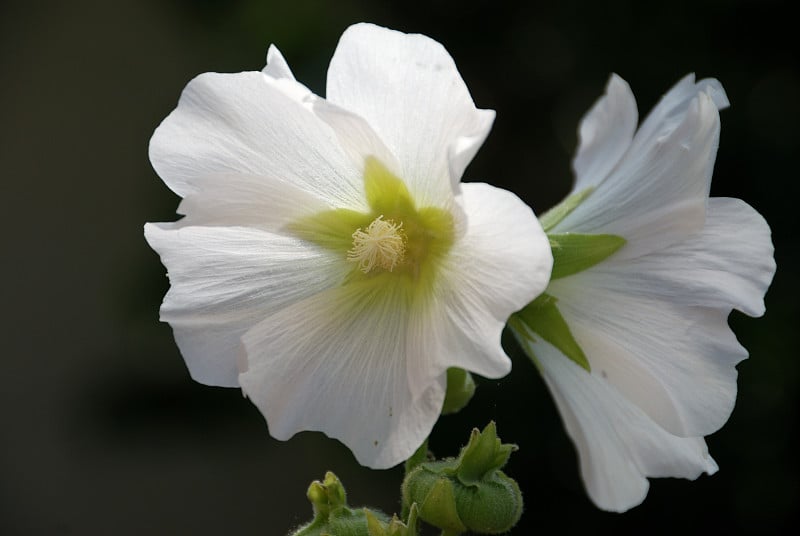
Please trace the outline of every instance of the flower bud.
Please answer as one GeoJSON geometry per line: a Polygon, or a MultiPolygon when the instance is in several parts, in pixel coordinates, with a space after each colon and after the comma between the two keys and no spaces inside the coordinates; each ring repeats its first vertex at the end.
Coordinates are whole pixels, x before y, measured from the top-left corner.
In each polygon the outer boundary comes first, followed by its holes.
{"type": "MultiPolygon", "coordinates": [[[[307,492],[307,496],[313,507],[314,517],[312,521],[293,532],[290,536],[323,536],[327,535],[344,536],[375,536],[368,527],[371,518],[373,524],[382,522],[389,523],[387,516],[381,512],[369,510],[365,508],[357,509],[351,509],[347,506],[345,490],[340,480],[331,472],[327,472],[323,482],[317,481],[312,482],[307,492]]],[[[387,533],[387,536],[395,536],[395,533],[387,533]]],[[[401,532],[397,536],[407,536],[401,532]]]]}
{"type": "Polygon", "coordinates": [[[523,506],[521,493],[516,482],[500,470],[517,446],[502,444],[497,437],[495,424],[492,422],[481,432],[474,428],[467,446],[463,448],[458,458],[422,463],[407,475],[402,488],[404,501],[418,503],[419,516],[422,520],[443,530],[457,534],[468,531],[484,534],[499,534],[509,530],[519,521],[523,506]]]}
{"type": "Polygon", "coordinates": [[[459,411],[467,405],[471,399],[475,391],[475,383],[470,373],[460,368],[452,367],[447,369],[447,389],[441,413],[444,415],[455,413],[459,411]]]}

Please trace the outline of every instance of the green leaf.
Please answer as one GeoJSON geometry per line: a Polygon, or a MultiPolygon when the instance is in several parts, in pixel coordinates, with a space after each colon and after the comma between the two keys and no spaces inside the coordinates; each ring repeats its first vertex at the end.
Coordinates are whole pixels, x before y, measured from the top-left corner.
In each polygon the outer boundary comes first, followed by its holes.
{"type": "Polygon", "coordinates": [[[523,309],[512,316],[509,325],[519,338],[533,340],[531,333],[535,333],[562,352],[566,356],[587,371],[591,370],[588,360],[582,349],[573,336],[567,324],[556,305],[558,299],[547,294],[543,294],[523,309]]]}
{"type": "Polygon", "coordinates": [[[562,234],[548,234],[554,261],[551,280],[553,280],[575,274],[585,270],[604,260],[624,246],[627,241],[621,236],[606,234],[587,234],[566,233],[562,234]]]}
{"type": "Polygon", "coordinates": [[[543,214],[539,219],[541,225],[544,231],[547,232],[560,222],[578,206],[593,192],[594,188],[590,187],[579,192],[574,193],[566,198],[560,203],[543,214]]]}

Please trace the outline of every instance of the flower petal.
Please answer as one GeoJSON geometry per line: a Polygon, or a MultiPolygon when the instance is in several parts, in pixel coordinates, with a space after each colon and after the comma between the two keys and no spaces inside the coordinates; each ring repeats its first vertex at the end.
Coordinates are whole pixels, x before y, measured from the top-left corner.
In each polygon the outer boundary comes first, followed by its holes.
{"type": "Polygon", "coordinates": [[[342,148],[350,158],[352,163],[363,174],[368,157],[373,157],[380,161],[386,168],[396,176],[400,176],[401,168],[395,156],[386,146],[374,130],[363,118],[336,105],[326,100],[320,99],[313,104],[313,111],[334,130],[337,136],[342,148]]]}
{"type": "Polygon", "coordinates": [[[661,135],[648,139],[647,143],[637,144],[640,134],[636,135],[631,146],[620,162],[598,188],[581,204],[553,228],[553,232],[569,232],[623,235],[629,244],[616,254],[623,258],[631,258],[664,248],[701,229],[705,218],[705,209],[719,136],[719,115],[711,96],[700,92],[677,117],[671,118],[677,123],[661,135]]]}
{"type": "Polygon", "coordinates": [[[436,307],[429,307],[412,318],[412,346],[417,349],[411,354],[429,361],[408,367],[411,386],[424,385],[430,374],[439,374],[449,367],[460,367],[490,378],[502,377],[509,372],[511,364],[500,344],[501,333],[509,316],[529,303],[546,288],[552,266],[552,257],[548,240],[530,208],[512,193],[481,183],[464,183],[462,187],[461,201],[468,217],[465,235],[456,242],[442,271],[436,291],[436,307]]]}
{"type": "Polygon", "coordinates": [[[553,281],[547,292],[558,298],[558,307],[594,371],[600,374],[620,392],[669,432],[684,437],[707,435],[722,427],[732,411],[736,395],[736,364],[748,354],[739,344],[727,324],[728,310],[684,306],[660,299],[639,295],[629,284],[630,274],[618,271],[612,264],[603,263],[577,275],[553,281]]]}
{"type": "Polygon", "coordinates": [[[266,418],[272,436],[284,440],[303,430],[321,431],[341,441],[353,451],[360,464],[375,468],[389,468],[408,458],[429,434],[440,412],[445,390],[445,374],[429,379],[418,397],[413,397],[408,384],[407,369],[409,348],[407,342],[409,306],[401,289],[349,284],[316,295],[278,311],[246,333],[242,339],[248,358],[247,368],[239,376],[243,389],[266,418]]]}
{"type": "Polygon", "coordinates": [[[718,468],[701,437],[677,437],[665,431],[642,411],[615,390],[613,386],[595,373],[590,374],[544,341],[538,341],[530,348],[559,409],[566,428],[578,451],[583,481],[592,500],[600,508],[621,513],[643,502],[649,487],[647,477],[675,477],[695,479],[703,472],[713,474],[718,468]]]}
{"type": "Polygon", "coordinates": [[[357,24],[347,29],[341,37],[328,71],[327,94],[328,100],[363,117],[375,130],[401,164],[400,176],[407,181],[411,192],[420,205],[439,205],[456,191],[463,171],[487,135],[494,118],[494,111],[476,109],[470,95],[449,54],[438,42],[419,34],[405,34],[368,24],[357,24]]]}
{"type": "Polygon", "coordinates": [[[340,258],[323,250],[309,248],[304,242],[253,229],[238,227],[180,227],[158,224],[146,224],[144,234],[151,247],[158,252],[168,271],[171,285],[161,308],[161,320],[171,324],[178,345],[194,379],[208,385],[238,386],[237,360],[241,352],[240,335],[278,309],[338,283],[343,276],[340,258]]]}
{"type": "Polygon", "coordinates": [[[765,311],[764,296],[775,272],[775,264],[769,226],[760,214],[741,200],[728,198],[710,198],[706,223],[702,231],[664,250],[635,259],[621,262],[612,260],[610,264],[626,282],[626,291],[645,296],[659,297],[681,305],[712,307],[728,311],[735,308],[751,316],[761,316],[765,311]]]}
{"type": "Polygon", "coordinates": [[[666,136],[679,125],[690,103],[699,93],[706,93],[711,97],[717,109],[721,110],[728,107],[730,103],[720,82],[715,79],[705,79],[695,82],[695,74],[689,74],[683,78],[663,96],[642,124],[637,133],[633,145],[633,150],[639,150],[645,145],[651,144],[655,138],[662,138],[666,136]]]}
{"type": "Polygon", "coordinates": [[[264,68],[262,69],[262,73],[276,79],[286,79],[294,81],[296,80],[284,57],[275,45],[270,45],[267,55],[267,62],[264,68]]]}
{"type": "Polygon", "coordinates": [[[178,207],[178,213],[186,216],[175,223],[180,227],[196,225],[241,226],[260,229],[272,232],[280,232],[287,224],[314,213],[318,213],[331,208],[325,201],[314,194],[282,179],[276,179],[266,176],[257,176],[240,174],[208,175],[196,178],[194,183],[198,189],[186,195],[178,207]]]}
{"type": "Polygon", "coordinates": [[[630,145],[638,122],[638,113],[635,99],[627,83],[616,74],[612,74],[603,97],[599,99],[582,120],[579,129],[579,147],[573,163],[576,180],[573,190],[577,192],[596,185],[604,179],[617,164],[630,145]]]}
{"type": "Polygon", "coordinates": [[[361,208],[364,203],[362,177],[343,152],[333,131],[305,105],[294,98],[279,83],[295,84],[288,80],[277,80],[258,72],[246,72],[234,74],[205,73],[197,77],[187,85],[176,108],[156,130],[150,143],[150,159],[155,169],[168,186],[181,196],[197,191],[197,181],[205,177],[219,177],[235,174],[278,177],[329,201],[333,206],[361,208]]]}

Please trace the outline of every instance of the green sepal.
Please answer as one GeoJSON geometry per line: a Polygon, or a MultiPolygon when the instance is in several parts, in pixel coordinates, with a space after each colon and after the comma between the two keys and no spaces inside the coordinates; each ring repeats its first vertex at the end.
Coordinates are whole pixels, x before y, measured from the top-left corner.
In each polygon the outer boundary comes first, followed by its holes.
{"type": "Polygon", "coordinates": [[[604,260],[624,246],[627,242],[623,237],[609,234],[588,234],[565,233],[561,234],[552,234],[548,235],[553,256],[553,267],[551,275],[551,281],[581,272],[595,265],[604,260]]]}
{"type": "Polygon", "coordinates": [[[481,433],[476,428],[472,430],[469,442],[461,451],[458,460],[457,476],[460,482],[466,485],[476,485],[486,478],[487,474],[498,470],[506,464],[512,452],[519,450],[515,444],[503,444],[497,436],[495,423],[491,421],[481,433]]]}
{"type": "MultiPolygon", "coordinates": [[[[509,325],[518,337],[534,341],[532,333],[536,334],[559,350],[566,356],[587,371],[591,370],[587,357],[575,339],[563,317],[557,307],[557,298],[547,294],[542,294],[532,302],[520,311],[514,314],[509,321],[509,325]]],[[[535,360],[536,356],[529,356],[535,360]]]]}
{"type": "Polygon", "coordinates": [[[590,187],[578,192],[574,193],[566,198],[560,203],[543,214],[539,219],[541,225],[544,231],[548,232],[560,222],[578,206],[594,191],[594,187],[590,187]]]}
{"type": "Polygon", "coordinates": [[[404,523],[395,516],[387,523],[378,518],[373,512],[365,509],[365,513],[367,524],[368,536],[418,536],[418,509],[416,503],[411,505],[407,523],[404,523]]]}
{"type": "Polygon", "coordinates": [[[452,367],[447,369],[447,388],[445,398],[441,412],[442,415],[452,414],[457,412],[464,408],[469,402],[474,394],[476,386],[474,380],[469,372],[463,369],[455,367],[452,367]]]}
{"type": "Polygon", "coordinates": [[[419,507],[419,515],[428,523],[442,529],[457,533],[465,532],[467,529],[461,521],[456,506],[456,500],[452,481],[446,478],[436,478],[432,483],[422,500],[422,506],[419,507]]]}

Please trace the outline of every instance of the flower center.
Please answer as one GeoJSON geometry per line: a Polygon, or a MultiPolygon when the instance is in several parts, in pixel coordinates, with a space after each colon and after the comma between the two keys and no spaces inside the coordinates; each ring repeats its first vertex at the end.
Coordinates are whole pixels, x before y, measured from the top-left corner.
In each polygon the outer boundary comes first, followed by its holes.
{"type": "Polygon", "coordinates": [[[352,247],[347,253],[347,260],[358,264],[359,269],[366,274],[377,268],[392,271],[398,263],[403,261],[406,249],[406,237],[402,230],[402,222],[397,224],[392,220],[384,220],[381,214],[368,225],[365,230],[357,229],[352,235],[352,247]]]}

